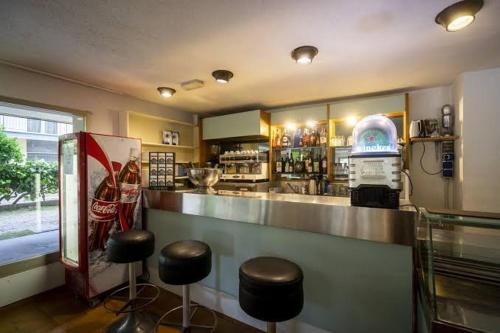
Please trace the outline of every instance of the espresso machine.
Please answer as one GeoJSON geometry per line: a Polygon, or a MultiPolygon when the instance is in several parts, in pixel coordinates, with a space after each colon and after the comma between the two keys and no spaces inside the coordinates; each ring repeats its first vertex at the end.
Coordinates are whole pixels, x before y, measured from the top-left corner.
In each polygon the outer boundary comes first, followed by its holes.
{"type": "Polygon", "coordinates": [[[349,157],[349,185],[351,201],[351,205],[356,206],[383,208],[399,208],[399,195],[402,188],[401,175],[401,168],[402,164],[401,157],[397,144],[397,130],[393,122],[384,115],[372,115],[364,118],[356,124],[353,130],[353,143],[351,153],[349,157]]]}
{"type": "Polygon", "coordinates": [[[223,173],[220,180],[247,182],[261,182],[269,180],[268,169],[268,152],[260,152],[257,150],[244,150],[242,151],[227,151],[220,155],[219,160],[220,165],[223,167],[223,173]]]}

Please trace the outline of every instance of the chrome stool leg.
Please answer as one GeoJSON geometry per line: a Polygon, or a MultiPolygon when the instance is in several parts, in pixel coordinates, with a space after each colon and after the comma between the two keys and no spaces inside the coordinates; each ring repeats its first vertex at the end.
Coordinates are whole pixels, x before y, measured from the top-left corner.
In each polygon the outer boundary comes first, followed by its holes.
{"type": "Polygon", "coordinates": [[[267,322],[267,333],[276,333],[276,323],[274,322],[267,322]]]}
{"type": "Polygon", "coordinates": [[[200,305],[195,304],[191,304],[190,299],[190,290],[189,285],[182,285],[182,305],[174,308],[168,311],[162,315],[156,323],[156,327],[161,326],[168,326],[182,328],[183,332],[191,328],[205,329],[211,331],[209,332],[214,332],[217,326],[218,320],[216,313],[212,310],[200,305]],[[192,319],[198,310],[199,309],[208,311],[212,315],[213,321],[212,325],[207,325],[193,324],[192,319]],[[182,322],[174,322],[164,321],[164,319],[173,313],[182,309],[182,322]]]}
{"type": "Polygon", "coordinates": [[[107,297],[104,302],[104,307],[108,310],[117,314],[125,313],[127,314],[114,322],[106,329],[106,333],[151,333],[156,332],[156,318],[150,313],[137,311],[154,302],[159,296],[159,287],[148,283],[136,283],[136,278],[135,263],[129,263],[128,269],[129,277],[129,285],[119,289],[114,292],[107,297]],[[109,302],[114,299],[127,302],[119,308],[113,308],[109,306],[109,302]],[[153,296],[140,296],[145,288],[150,288],[156,292],[153,296]],[[128,296],[120,297],[116,295],[128,289],[128,296]],[[137,289],[138,285],[142,287],[138,293],[137,289]],[[136,303],[141,301],[144,303],[137,305],[136,303]]]}

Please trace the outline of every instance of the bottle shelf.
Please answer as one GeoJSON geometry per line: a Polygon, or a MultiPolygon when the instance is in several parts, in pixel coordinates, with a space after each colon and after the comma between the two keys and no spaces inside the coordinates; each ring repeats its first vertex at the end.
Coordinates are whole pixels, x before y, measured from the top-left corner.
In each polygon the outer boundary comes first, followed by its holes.
{"type": "Polygon", "coordinates": [[[273,175],[280,176],[322,176],[320,175],[326,176],[326,174],[324,173],[306,173],[308,172],[302,173],[288,173],[282,172],[284,173],[279,173],[273,172],[273,175]]]}
{"type": "Polygon", "coordinates": [[[436,137],[418,137],[410,138],[410,143],[419,142],[437,142],[450,141],[454,141],[458,139],[460,137],[458,136],[438,136],[436,137]]]}
{"type": "Polygon", "coordinates": [[[325,149],[328,147],[326,146],[310,146],[306,147],[294,147],[276,148],[272,148],[273,151],[278,151],[299,150],[303,150],[320,149],[325,149]]]}

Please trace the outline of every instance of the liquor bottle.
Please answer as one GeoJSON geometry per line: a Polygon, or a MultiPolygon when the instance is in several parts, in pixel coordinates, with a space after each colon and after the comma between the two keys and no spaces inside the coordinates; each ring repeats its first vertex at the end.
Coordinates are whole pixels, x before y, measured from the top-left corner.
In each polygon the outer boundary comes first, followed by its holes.
{"type": "Polygon", "coordinates": [[[316,173],[320,173],[320,162],[319,153],[317,154],[315,154],[313,158],[313,172],[316,173]]]}
{"type": "Polygon", "coordinates": [[[326,127],[322,127],[320,137],[320,145],[326,145],[327,141],[327,134],[326,127]]]}
{"type": "Polygon", "coordinates": [[[322,159],[321,162],[320,166],[321,170],[320,173],[322,174],[326,174],[327,172],[327,159],[326,154],[325,154],[322,159]]]}
{"type": "Polygon", "coordinates": [[[317,146],[317,139],[316,132],[314,129],[312,130],[311,131],[309,142],[310,140],[310,146],[313,146],[311,147],[317,146]]]}
{"type": "Polygon", "coordinates": [[[275,172],[278,173],[282,173],[282,158],[281,156],[277,156],[275,166],[275,172]]]}
{"type": "Polygon", "coordinates": [[[301,137],[302,137],[301,130],[300,128],[296,130],[294,137],[293,143],[293,147],[300,147],[301,137]]]}
{"type": "Polygon", "coordinates": [[[294,171],[294,167],[295,161],[294,161],[292,153],[290,153],[290,158],[288,167],[288,171],[286,172],[293,173],[294,171]]]}
{"type": "Polygon", "coordinates": [[[285,159],[284,166],[284,173],[288,173],[289,171],[290,160],[288,156],[288,154],[285,159]]]}
{"type": "Polygon", "coordinates": [[[287,129],[285,129],[283,133],[283,135],[281,139],[281,145],[283,148],[287,148],[291,146],[292,143],[289,135],[287,129]]]}
{"type": "Polygon", "coordinates": [[[120,222],[122,231],[126,231],[129,229],[133,228],[135,208],[140,194],[141,175],[139,166],[137,162],[137,149],[131,147],[129,160],[120,173],[119,177],[121,197],[120,200],[120,222]]]}
{"type": "Polygon", "coordinates": [[[89,246],[89,252],[97,250],[105,250],[106,244],[109,237],[109,233],[113,225],[118,219],[118,211],[120,196],[120,190],[118,184],[118,175],[121,168],[121,164],[112,160],[112,163],[114,174],[109,175],[101,181],[97,188],[91,203],[89,218],[90,225],[89,246]]]}
{"type": "Polygon", "coordinates": [[[313,172],[313,161],[312,163],[311,153],[310,153],[306,161],[306,167],[307,173],[308,173],[312,174],[313,172]]]}
{"type": "Polygon", "coordinates": [[[320,135],[319,130],[316,130],[315,132],[315,136],[316,146],[320,146],[321,144],[321,139],[320,135]]]}
{"type": "Polygon", "coordinates": [[[305,172],[305,165],[303,160],[303,156],[302,153],[300,153],[299,158],[295,161],[294,166],[294,173],[299,174],[301,174],[305,172]]]}
{"type": "Polygon", "coordinates": [[[275,128],[275,132],[273,146],[275,148],[281,148],[281,134],[279,129],[277,128],[275,128]]]}
{"type": "Polygon", "coordinates": [[[308,129],[306,129],[308,128],[304,129],[303,140],[302,139],[303,145],[303,147],[308,147],[310,144],[310,137],[308,129]]]}

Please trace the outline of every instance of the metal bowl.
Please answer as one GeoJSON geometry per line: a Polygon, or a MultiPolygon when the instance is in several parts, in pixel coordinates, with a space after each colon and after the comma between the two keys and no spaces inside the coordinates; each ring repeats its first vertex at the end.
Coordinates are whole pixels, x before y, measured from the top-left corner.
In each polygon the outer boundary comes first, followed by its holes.
{"type": "Polygon", "coordinates": [[[221,170],[214,168],[190,168],[187,173],[190,181],[197,187],[199,192],[208,193],[212,193],[216,191],[212,187],[219,181],[221,170]]]}

